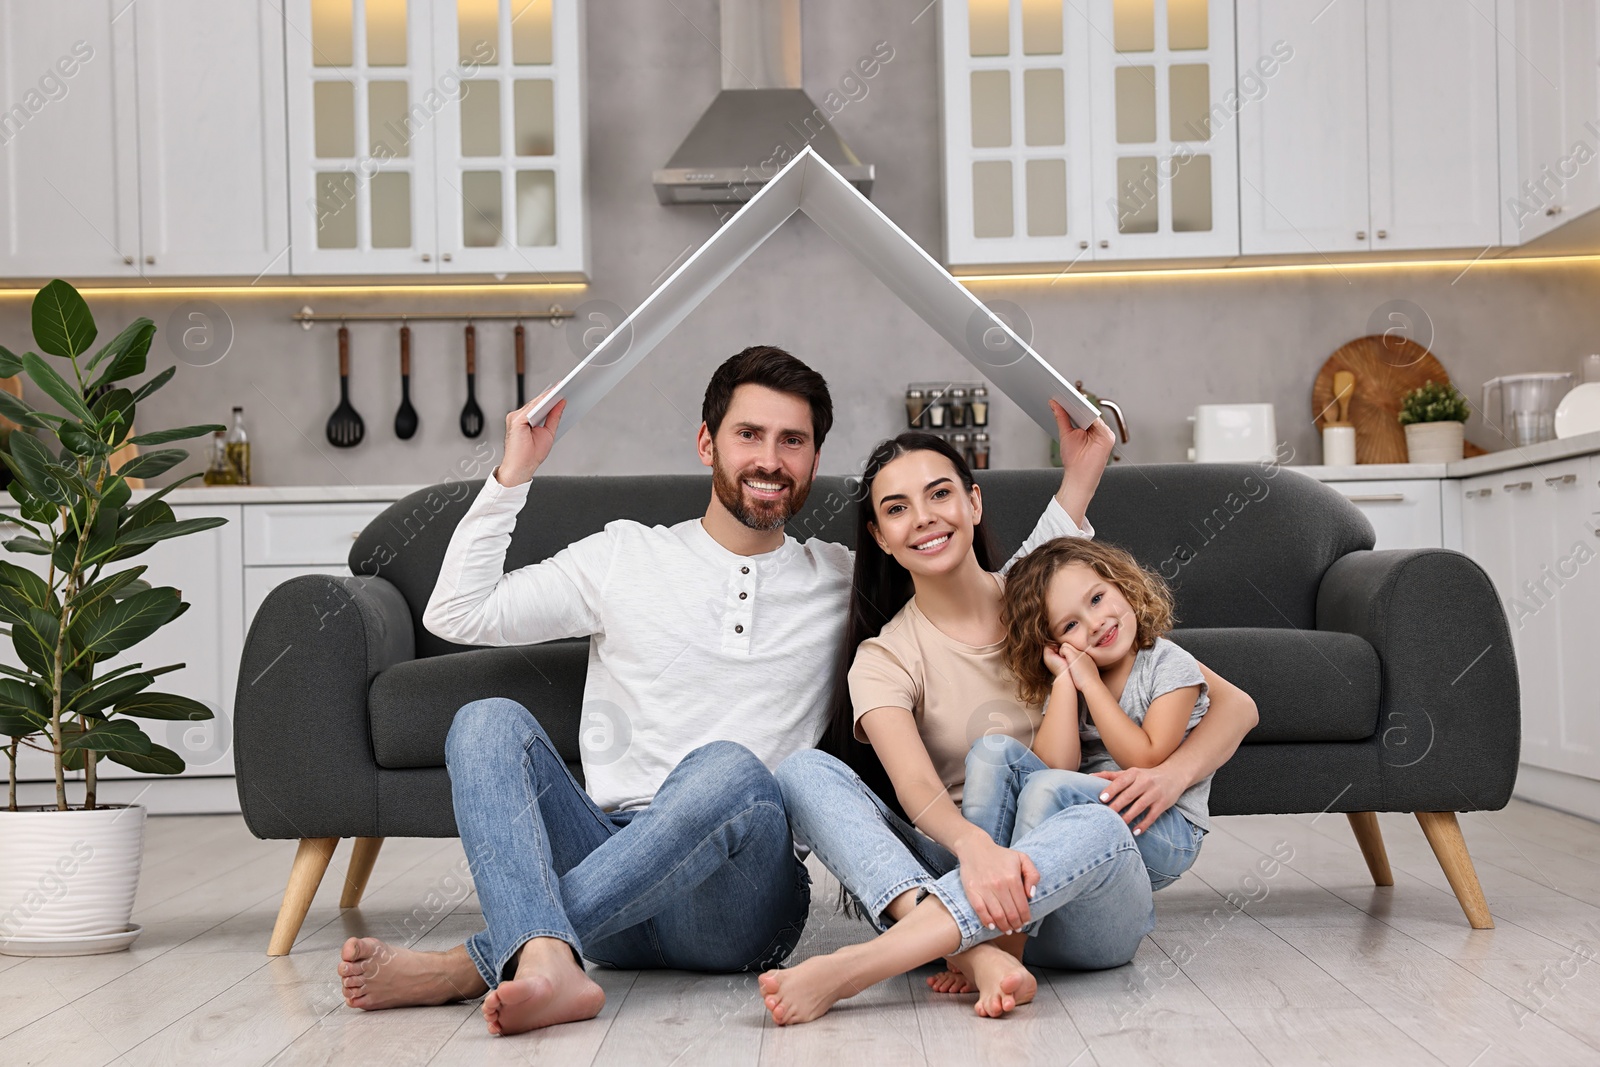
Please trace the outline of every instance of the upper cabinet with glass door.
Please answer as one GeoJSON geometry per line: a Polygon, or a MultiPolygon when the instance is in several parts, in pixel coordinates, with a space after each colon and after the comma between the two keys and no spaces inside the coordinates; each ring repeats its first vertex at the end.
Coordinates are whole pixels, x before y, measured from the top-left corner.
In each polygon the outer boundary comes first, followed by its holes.
{"type": "Polygon", "coordinates": [[[941,32],[947,261],[953,265],[998,264],[1066,265],[1082,260],[1234,255],[1238,251],[1236,142],[1226,106],[1234,84],[1232,5],[1223,0],[1091,0],[1083,5],[1055,0],[971,0],[942,5],[941,32]]]}
{"type": "Polygon", "coordinates": [[[583,196],[582,17],[578,0],[297,0],[287,8],[293,253],[296,274],[463,273],[582,275],[588,262],[583,196]]]}

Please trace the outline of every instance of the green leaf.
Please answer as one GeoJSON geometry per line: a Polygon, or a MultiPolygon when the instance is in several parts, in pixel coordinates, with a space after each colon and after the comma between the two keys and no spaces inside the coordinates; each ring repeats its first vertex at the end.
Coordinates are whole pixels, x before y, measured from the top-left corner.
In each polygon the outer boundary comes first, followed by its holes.
{"type": "Polygon", "coordinates": [[[76,289],[63,280],[55,279],[40,290],[32,303],[32,328],[38,346],[49,354],[72,359],[86,351],[97,335],[97,330],[88,306],[76,289]]]}
{"type": "Polygon", "coordinates": [[[139,434],[127,439],[127,442],[143,446],[206,435],[218,430],[223,430],[227,428],[219,423],[187,426],[139,434]]]}
{"type": "MultiPolygon", "coordinates": [[[[86,364],[86,370],[92,370],[108,357],[114,361],[142,341],[144,351],[148,351],[150,340],[156,330],[151,319],[142,317],[137,319],[99,350],[86,364]]],[[[126,376],[117,374],[118,378],[126,376]]]]}
{"type": "Polygon", "coordinates": [[[179,774],[185,769],[184,761],[179,754],[164,746],[151,742],[150,752],[138,754],[111,751],[105,755],[111,761],[144,773],[179,774]]]}
{"type": "Polygon", "coordinates": [[[14,738],[33,736],[42,732],[47,724],[40,724],[29,718],[0,710],[0,734],[14,738]]]}
{"type": "Polygon", "coordinates": [[[73,422],[63,422],[57,432],[64,446],[77,455],[84,456],[107,455],[114,449],[112,445],[89,432],[80,424],[73,422]]]}
{"type": "Polygon", "coordinates": [[[75,647],[99,655],[111,655],[130,647],[154,632],[177,614],[181,600],[177,590],[170,587],[158,587],[111,604],[105,611],[85,620],[81,628],[76,618],[71,625],[69,634],[75,647]]]}
{"type": "Polygon", "coordinates": [[[50,719],[50,701],[35,686],[11,679],[0,679],[0,714],[34,720],[36,730],[47,725],[50,719]]]}
{"type": "MultiPolygon", "coordinates": [[[[90,603],[103,598],[116,598],[116,594],[126,586],[137,582],[140,576],[148,568],[144,565],[137,565],[105,577],[81,589],[69,602],[73,611],[81,610],[90,603]]],[[[0,572],[0,586],[3,586],[4,575],[0,572]]]]}
{"type": "Polygon", "coordinates": [[[47,429],[55,424],[50,419],[60,419],[60,416],[52,416],[36,410],[21,399],[0,389],[0,413],[22,426],[47,429]]]}
{"type": "Polygon", "coordinates": [[[38,608],[30,608],[24,621],[13,628],[13,645],[22,663],[40,677],[53,678],[53,661],[57,633],[59,628],[59,619],[50,613],[38,608]]]}
{"type": "Polygon", "coordinates": [[[77,715],[100,711],[122,700],[130,698],[153,683],[154,679],[151,675],[143,673],[130,673],[107,680],[97,680],[93,686],[83,688],[73,693],[63,705],[63,710],[70,710],[77,715]]]}
{"type": "Polygon", "coordinates": [[[95,421],[80,392],[66,381],[58,372],[35,353],[30,352],[23,355],[22,361],[25,372],[38,388],[54,399],[71,414],[86,423],[95,421]]]}
{"type": "Polygon", "coordinates": [[[108,360],[100,375],[90,384],[92,389],[145,372],[148,353],[156,328],[149,319],[139,319],[123,333],[135,331],[129,343],[108,360]]]}
{"type": "Polygon", "coordinates": [[[20,535],[0,543],[4,547],[12,551],[40,555],[51,555],[53,550],[49,544],[37,537],[29,535],[20,535]]]}
{"type": "Polygon", "coordinates": [[[8,587],[18,590],[31,605],[46,608],[52,606],[54,600],[49,586],[43,577],[28,569],[7,561],[0,560],[0,587],[8,587]]]}
{"type": "Polygon", "coordinates": [[[8,465],[33,495],[54,503],[67,504],[69,499],[64,486],[45,470],[56,458],[32,435],[14,433],[11,437],[9,457],[15,462],[8,465]]]}
{"type": "Polygon", "coordinates": [[[185,449],[159,449],[139,455],[123,465],[117,473],[124,478],[139,477],[149,477],[160,474],[188,458],[189,452],[185,449]]]}
{"type": "Polygon", "coordinates": [[[121,509],[127,504],[131,497],[131,488],[126,481],[117,475],[110,475],[104,481],[101,488],[101,494],[102,507],[115,507],[121,509]]]}
{"type": "MultiPolygon", "coordinates": [[[[139,504],[128,512],[128,517],[131,518],[134,512],[141,508],[149,507],[168,493],[189,481],[203,476],[203,472],[195,472],[177,479],[158,489],[143,498],[139,504]]],[[[110,491],[106,490],[106,500],[110,500],[110,491]]],[[[120,478],[120,474],[114,477],[120,478]]]]}
{"type": "Polygon", "coordinates": [[[21,360],[8,349],[0,344],[0,377],[13,377],[21,372],[21,360]]]}
{"type": "Polygon", "coordinates": [[[165,385],[175,374],[177,370],[176,365],[168,368],[136,389],[133,393],[133,399],[136,404],[165,385]]]}
{"type": "Polygon", "coordinates": [[[126,715],[148,719],[201,721],[215,717],[211,709],[201,702],[176,694],[155,692],[142,693],[117,703],[115,711],[118,715],[126,715]]]}
{"type": "Polygon", "coordinates": [[[227,518],[219,516],[210,516],[199,518],[179,520],[161,525],[149,526],[119,534],[117,541],[117,552],[108,558],[113,560],[123,558],[121,551],[123,547],[143,547],[160,540],[181,536],[226,524],[227,518]]]}
{"type": "Polygon", "coordinates": [[[127,719],[111,719],[96,723],[87,730],[83,730],[64,740],[63,749],[84,749],[99,752],[115,752],[142,755],[151,753],[152,741],[137,724],[127,719]]]}
{"type": "Polygon", "coordinates": [[[135,404],[132,392],[124,388],[119,387],[107,390],[90,404],[90,409],[100,426],[106,427],[119,423],[125,427],[130,421],[135,404]]]}

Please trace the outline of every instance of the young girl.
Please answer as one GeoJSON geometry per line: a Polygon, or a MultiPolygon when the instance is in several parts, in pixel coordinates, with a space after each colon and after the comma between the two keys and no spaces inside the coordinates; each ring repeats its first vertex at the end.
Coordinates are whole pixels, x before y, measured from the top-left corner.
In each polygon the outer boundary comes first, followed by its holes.
{"type": "MultiPolygon", "coordinates": [[[[1081,538],[1055,538],[1016,563],[1004,588],[1005,663],[1018,682],[1018,696],[1025,705],[1045,704],[1044,720],[1030,748],[1011,738],[981,739],[968,762],[963,815],[1005,845],[1068,806],[1100,803],[1110,771],[1158,765],[1177,749],[1208,710],[1207,683],[1194,656],[1161,635],[1172,627],[1172,597],[1165,584],[1120,548],[1081,538]]],[[[1208,827],[1209,774],[1192,784],[1147,830],[1134,832],[1154,890],[1167,886],[1192,866],[1208,827]]]]}

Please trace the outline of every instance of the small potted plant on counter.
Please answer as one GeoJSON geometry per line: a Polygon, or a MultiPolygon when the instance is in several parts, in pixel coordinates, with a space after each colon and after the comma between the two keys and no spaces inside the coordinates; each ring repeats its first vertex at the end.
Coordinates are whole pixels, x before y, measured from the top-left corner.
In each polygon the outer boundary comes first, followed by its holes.
{"type": "Polygon", "coordinates": [[[0,952],[15,955],[87,954],[124,948],[140,933],[130,919],[141,866],[145,809],[142,805],[96,803],[96,765],[103,758],[146,773],[177,774],[185,767],[179,754],[150,740],[136,719],[210,719],[213,711],[193,698],[149,690],[157,676],[184,666],[147,667],[134,661],[97,673],[96,666],[127,651],[188,608],[178,589],[141,581],[145,566],[109,569],[160,541],[220,525],[220,516],[178,521],[162,497],[187,477],[133,501],[128,479],[161,474],[189,456],[184,448],[155,448],[113,469],[110,457],[125,444],[148,446],[209,434],[221,426],[197,425],[130,435],[136,405],[174,377],[175,366],[130,389],[118,383],[144,373],[155,324],[141,317],[90,356],[97,331],[87,304],[71,285],[56,279],[39,291],[32,304],[32,329],[37,347],[54,360],[30,351],[19,357],[0,346],[0,377],[22,374],[65,413],[36,409],[19,397],[0,390],[0,413],[18,425],[0,459],[13,476],[6,489],[19,509],[4,518],[18,533],[3,542],[10,558],[0,559],[0,634],[10,637],[18,667],[0,663],[0,738],[7,740],[8,802],[0,813],[0,952]],[[16,755],[24,746],[52,754],[55,803],[18,808],[16,755]],[[65,771],[83,771],[83,802],[69,803],[65,771]]]}
{"type": "Polygon", "coordinates": [[[1405,430],[1409,463],[1442,463],[1462,460],[1464,447],[1464,423],[1470,415],[1466,398],[1449,383],[1439,384],[1430,380],[1404,397],[1398,420],[1405,430]]]}

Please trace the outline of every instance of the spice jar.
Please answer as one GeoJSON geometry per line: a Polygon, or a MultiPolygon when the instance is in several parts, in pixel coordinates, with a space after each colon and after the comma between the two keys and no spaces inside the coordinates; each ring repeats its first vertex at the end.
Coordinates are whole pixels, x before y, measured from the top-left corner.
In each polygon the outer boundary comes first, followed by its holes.
{"type": "Polygon", "coordinates": [[[925,412],[925,418],[924,427],[930,429],[945,429],[949,424],[949,406],[940,393],[934,391],[929,397],[925,412]]]}
{"type": "Polygon", "coordinates": [[[969,435],[963,432],[957,432],[951,436],[950,443],[957,453],[961,455],[969,467],[973,467],[973,457],[969,435]]]}
{"type": "Polygon", "coordinates": [[[990,434],[981,431],[974,434],[972,438],[971,457],[971,467],[976,470],[985,470],[990,468],[990,434]]]}
{"type": "Polygon", "coordinates": [[[924,415],[927,405],[925,394],[921,388],[908,388],[905,395],[907,422],[908,427],[914,429],[921,428],[924,424],[924,415]]]}
{"type": "Polygon", "coordinates": [[[952,427],[959,427],[967,425],[968,421],[967,398],[968,394],[965,387],[952,387],[949,391],[949,422],[952,427]]]}
{"type": "Polygon", "coordinates": [[[987,387],[979,384],[972,389],[969,407],[970,413],[970,424],[974,427],[983,427],[988,425],[989,417],[989,403],[987,387]]]}

